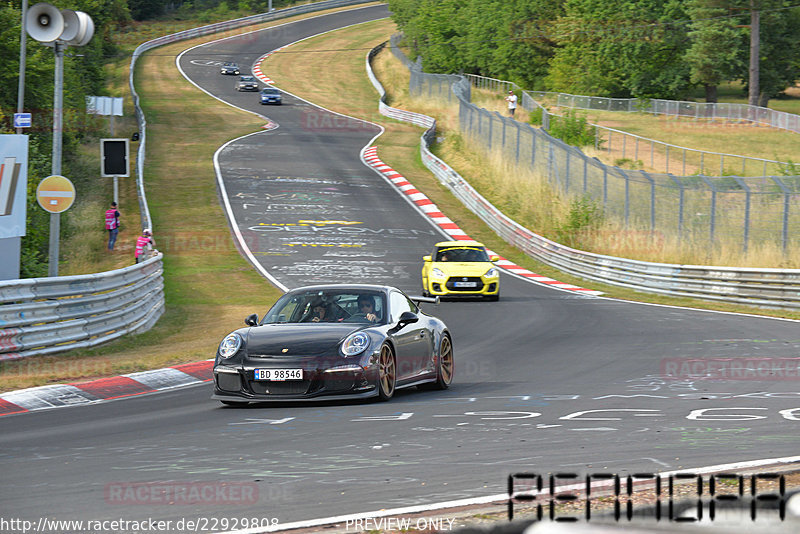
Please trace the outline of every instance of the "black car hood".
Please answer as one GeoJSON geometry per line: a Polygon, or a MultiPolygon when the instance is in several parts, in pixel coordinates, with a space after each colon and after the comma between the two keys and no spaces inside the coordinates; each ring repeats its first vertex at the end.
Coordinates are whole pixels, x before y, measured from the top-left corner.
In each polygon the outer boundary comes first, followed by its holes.
{"type": "Polygon", "coordinates": [[[320,323],[314,323],[304,324],[292,323],[290,324],[270,324],[250,328],[246,336],[247,353],[251,355],[300,356],[309,356],[330,355],[336,352],[341,341],[351,333],[365,328],[364,324],[320,323]]]}

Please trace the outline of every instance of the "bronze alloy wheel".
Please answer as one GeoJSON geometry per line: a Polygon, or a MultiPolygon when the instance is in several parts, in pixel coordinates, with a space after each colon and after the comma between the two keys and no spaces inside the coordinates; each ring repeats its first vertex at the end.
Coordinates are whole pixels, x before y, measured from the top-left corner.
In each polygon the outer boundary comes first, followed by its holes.
{"type": "Polygon", "coordinates": [[[454,360],[452,344],[449,335],[444,334],[441,341],[438,360],[437,373],[435,381],[425,383],[418,386],[419,389],[428,390],[444,390],[448,388],[452,382],[454,370],[454,360]]]}
{"type": "Polygon", "coordinates": [[[452,344],[449,336],[444,335],[441,342],[440,349],[437,385],[439,389],[447,389],[451,383],[453,378],[454,362],[452,344]]]}
{"type": "Polygon", "coordinates": [[[389,400],[394,394],[396,382],[396,372],[395,359],[391,348],[387,345],[382,345],[378,365],[378,392],[380,400],[389,400]]]}

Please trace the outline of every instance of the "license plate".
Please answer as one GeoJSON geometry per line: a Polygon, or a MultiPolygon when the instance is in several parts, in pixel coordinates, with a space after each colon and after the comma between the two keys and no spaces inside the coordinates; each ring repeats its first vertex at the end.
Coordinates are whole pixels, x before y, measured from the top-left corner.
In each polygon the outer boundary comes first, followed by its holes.
{"type": "Polygon", "coordinates": [[[477,286],[477,282],[455,282],[454,286],[457,287],[469,288],[473,288],[477,286]]]}
{"type": "Polygon", "coordinates": [[[296,380],[303,380],[303,369],[255,369],[255,380],[279,381],[296,380]]]}

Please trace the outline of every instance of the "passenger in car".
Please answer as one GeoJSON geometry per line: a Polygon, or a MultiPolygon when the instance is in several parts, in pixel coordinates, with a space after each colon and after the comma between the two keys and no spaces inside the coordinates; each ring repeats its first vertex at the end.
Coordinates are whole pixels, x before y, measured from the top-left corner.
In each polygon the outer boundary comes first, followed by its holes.
{"type": "Polygon", "coordinates": [[[328,311],[327,307],[323,301],[317,301],[312,304],[311,309],[311,314],[303,322],[327,322],[331,320],[330,318],[325,319],[328,315],[328,311]]]}

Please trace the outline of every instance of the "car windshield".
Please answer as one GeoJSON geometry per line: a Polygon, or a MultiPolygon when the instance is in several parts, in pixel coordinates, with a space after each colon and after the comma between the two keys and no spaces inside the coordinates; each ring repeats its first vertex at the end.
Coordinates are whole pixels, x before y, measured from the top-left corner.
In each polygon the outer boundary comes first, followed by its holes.
{"type": "Polygon", "coordinates": [[[364,323],[383,324],[385,320],[385,300],[382,292],[371,290],[348,290],[324,289],[320,290],[288,293],[279,299],[268,312],[260,324],[325,322],[364,323]]]}
{"type": "Polygon", "coordinates": [[[435,261],[440,262],[450,261],[451,262],[489,262],[490,260],[484,248],[482,247],[439,247],[435,255],[435,261]]]}
{"type": "Polygon", "coordinates": [[[276,89],[266,88],[262,90],[262,94],[266,94],[273,95],[280,94],[280,92],[276,89]]]}
{"type": "Polygon", "coordinates": [[[254,77],[252,76],[241,76],[240,79],[240,81],[246,82],[255,81],[254,77]]]}

